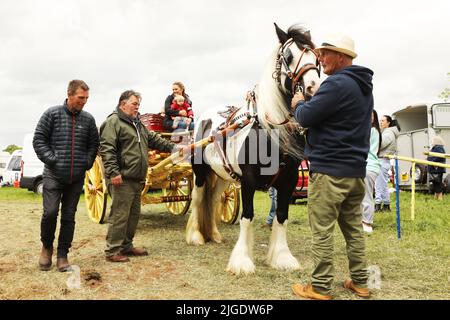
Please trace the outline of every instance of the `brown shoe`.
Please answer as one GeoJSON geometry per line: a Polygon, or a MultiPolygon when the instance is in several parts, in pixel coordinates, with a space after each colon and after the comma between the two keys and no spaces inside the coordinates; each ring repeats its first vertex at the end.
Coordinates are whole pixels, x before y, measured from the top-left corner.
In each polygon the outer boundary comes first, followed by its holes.
{"type": "Polygon", "coordinates": [[[69,271],[71,267],[68,261],[67,257],[60,257],[58,258],[57,259],[57,268],[59,272],[64,272],[69,271]]]}
{"type": "Polygon", "coordinates": [[[128,262],[131,260],[127,257],[122,255],[116,254],[117,255],[107,256],[106,255],[106,260],[112,262],[128,262]]]}
{"type": "Polygon", "coordinates": [[[358,287],[354,284],[352,280],[348,279],[346,280],[345,280],[343,285],[344,287],[344,288],[348,289],[360,297],[367,298],[370,296],[370,293],[368,288],[364,288],[358,287]]]}
{"type": "Polygon", "coordinates": [[[330,300],[334,298],[330,295],[323,295],[319,293],[315,292],[311,284],[305,285],[306,286],[299,284],[294,284],[292,287],[293,293],[298,296],[315,300],[330,300]]]}
{"type": "Polygon", "coordinates": [[[49,248],[48,249],[43,246],[42,247],[41,252],[39,260],[39,264],[40,270],[44,271],[48,271],[50,270],[52,265],[52,261],[53,247],[49,248]]]}
{"type": "Polygon", "coordinates": [[[147,256],[148,254],[147,250],[146,250],[142,248],[133,247],[133,248],[127,250],[123,250],[121,253],[121,255],[128,256],[147,256]]]}

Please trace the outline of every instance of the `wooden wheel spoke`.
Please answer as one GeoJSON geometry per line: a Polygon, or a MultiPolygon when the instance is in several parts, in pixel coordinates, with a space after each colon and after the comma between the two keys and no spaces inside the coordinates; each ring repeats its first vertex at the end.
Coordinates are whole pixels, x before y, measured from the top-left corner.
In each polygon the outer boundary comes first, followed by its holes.
{"type": "Polygon", "coordinates": [[[233,224],[236,220],[238,216],[239,209],[240,203],[239,190],[234,185],[230,185],[224,192],[222,196],[223,206],[221,220],[225,223],[229,224],[233,224]]]}
{"type": "MultiPolygon", "coordinates": [[[[170,189],[163,189],[163,196],[190,196],[192,188],[191,182],[190,180],[180,180],[182,181],[177,181],[177,185],[170,189]],[[186,181],[186,185],[182,184],[186,181]]],[[[175,215],[181,215],[186,214],[189,208],[191,200],[187,201],[182,201],[166,202],[166,206],[169,212],[175,215]]]]}
{"type": "Polygon", "coordinates": [[[101,158],[97,156],[93,166],[90,170],[86,172],[84,186],[86,206],[89,217],[96,223],[102,223],[105,215],[107,202],[107,197],[106,193],[104,189],[103,176],[103,172],[101,158]]]}

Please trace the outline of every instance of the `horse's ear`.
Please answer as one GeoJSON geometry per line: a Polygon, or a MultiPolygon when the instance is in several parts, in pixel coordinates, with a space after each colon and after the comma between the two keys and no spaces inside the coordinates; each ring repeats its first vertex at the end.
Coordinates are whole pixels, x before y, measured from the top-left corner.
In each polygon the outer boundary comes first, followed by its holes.
{"type": "Polygon", "coordinates": [[[310,41],[311,39],[311,35],[310,30],[308,30],[304,32],[304,34],[310,41]]]}
{"type": "Polygon", "coordinates": [[[280,29],[276,23],[274,23],[276,31],[276,33],[281,44],[284,44],[289,38],[286,32],[284,32],[281,28],[280,29]]]}

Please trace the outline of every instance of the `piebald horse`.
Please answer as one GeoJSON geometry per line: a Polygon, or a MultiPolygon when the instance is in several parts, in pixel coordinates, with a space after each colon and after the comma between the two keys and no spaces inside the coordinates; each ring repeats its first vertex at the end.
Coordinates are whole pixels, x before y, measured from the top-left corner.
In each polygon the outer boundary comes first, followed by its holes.
{"type": "Polygon", "coordinates": [[[291,116],[290,105],[291,99],[297,90],[301,90],[307,98],[311,97],[319,87],[320,73],[318,61],[310,33],[297,26],[291,26],[287,33],[282,30],[275,24],[276,32],[280,43],[274,51],[264,71],[258,86],[255,105],[228,111],[230,115],[226,121],[223,116],[226,112],[223,108],[211,109],[203,113],[196,122],[194,136],[196,141],[216,134],[215,141],[204,148],[195,148],[192,160],[195,183],[192,194],[192,210],[186,229],[186,240],[188,244],[201,245],[208,241],[220,243],[222,239],[217,226],[220,217],[221,195],[230,183],[240,183],[243,209],[240,222],[240,235],[230,256],[227,271],[235,274],[256,272],[252,254],[253,242],[254,195],[256,190],[264,190],[271,186],[278,190],[276,217],[273,224],[267,258],[267,264],[274,268],[284,270],[294,270],[299,268],[299,262],[291,253],[287,243],[286,232],[290,199],[298,178],[298,167],[304,156],[304,146],[305,142],[302,130],[291,116]],[[219,137],[216,133],[221,129],[234,124],[234,132],[219,137]]]}

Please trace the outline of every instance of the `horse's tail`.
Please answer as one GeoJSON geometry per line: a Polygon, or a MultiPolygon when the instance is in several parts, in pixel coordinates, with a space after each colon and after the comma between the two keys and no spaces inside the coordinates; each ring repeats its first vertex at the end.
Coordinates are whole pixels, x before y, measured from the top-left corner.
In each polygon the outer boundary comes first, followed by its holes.
{"type": "Polygon", "coordinates": [[[202,186],[197,186],[195,183],[192,193],[192,212],[189,218],[186,228],[186,240],[188,244],[200,245],[205,243],[205,241],[213,240],[213,232],[214,234],[216,224],[214,219],[216,219],[215,214],[217,210],[217,203],[214,203],[214,190],[218,179],[217,175],[210,171],[205,175],[205,179],[202,186]]]}
{"type": "Polygon", "coordinates": [[[203,206],[200,206],[201,212],[199,209],[198,217],[200,229],[201,234],[203,235],[206,241],[213,240],[213,235],[214,227],[218,224],[215,220],[217,217],[216,213],[221,202],[215,203],[216,198],[214,194],[217,186],[216,186],[218,179],[217,175],[211,171],[206,177],[206,181],[205,186],[203,189],[204,193],[203,202],[203,206]]]}

